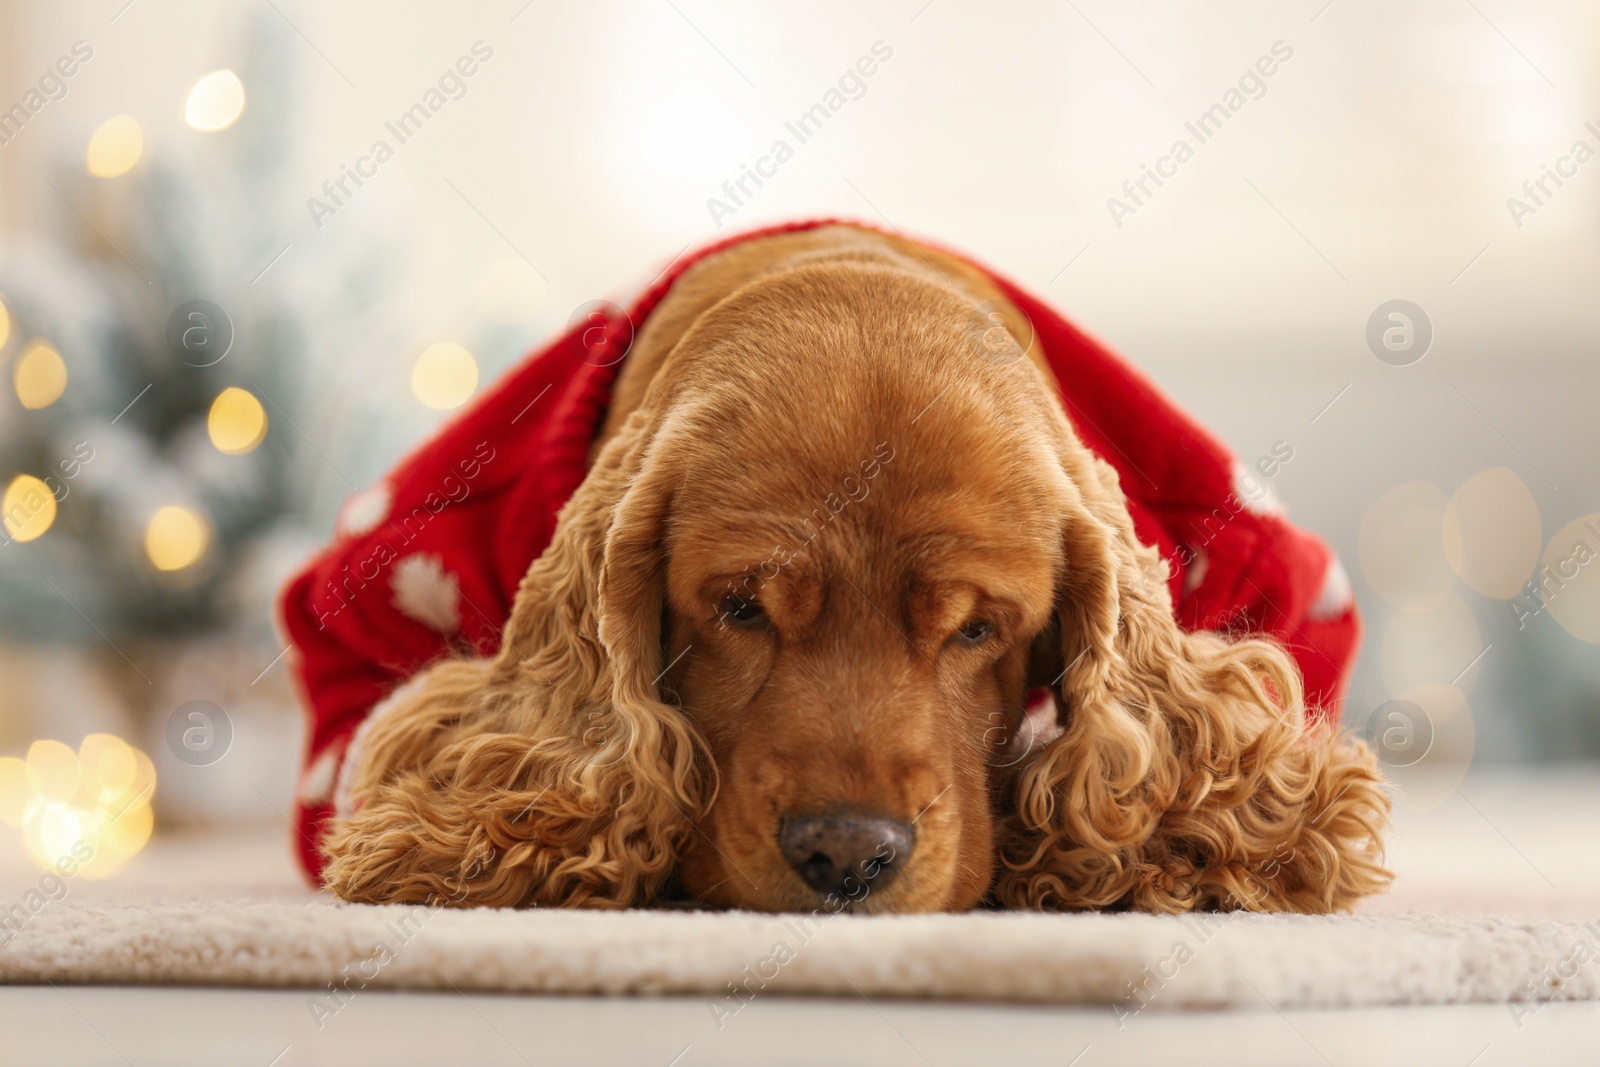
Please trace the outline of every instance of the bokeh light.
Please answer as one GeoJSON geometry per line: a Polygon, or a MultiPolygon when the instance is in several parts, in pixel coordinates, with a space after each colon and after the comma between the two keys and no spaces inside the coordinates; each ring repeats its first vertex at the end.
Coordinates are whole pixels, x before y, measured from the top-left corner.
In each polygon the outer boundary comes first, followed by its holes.
{"type": "Polygon", "coordinates": [[[462,346],[449,342],[437,342],[423,351],[413,367],[411,385],[414,395],[429,407],[441,410],[448,410],[459,406],[472,396],[478,384],[478,367],[471,353],[462,346]]]}
{"type": "Polygon", "coordinates": [[[95,130],[89,141],[86,157],[87,170],[93,177],[112,178],[128,172],[138,163],[143,151],[143,134],[138,124],[130,115],[119,115],[108,120],[95,130]]]}
{"type": "Polygon", "coordinates": [[[1573,521],[1554,534],[1545,552],[1538,576],[1540,593],[1550,614],[1573,636],[1591,644],[1600,644],[1600,512],[1573,521]]]}
{"type": "Polygon", "coordinates": [[[236,73],[228,69],[219,69],[204,76],[191,87],[186,97],[184,109],[184,120],[191,128],[205,132],[219,131],[233,124],[239,117],[245,107],[245,89],[236,73]]]}
{"type": "Polygon", "coordinates": [[[23,824],[24,841],[31,857],[41,867],[66,864],[74,848],[80,848],[87,844],[87,836],[96,832],[100,826],[95,814],[59,801],[39,799],[31,803],[23,824]]]}
{"type": "Polygon", "coordinates": [[[100,733],[89,735],[79,747],[78,756],[82,787],[88,797],[97,803],[108,804],[127,794],[138,776],[139,766],[133,749],[112,735],[100,733]]]}
{"type": "Polygon", "coordinates": [[[545,282],[531,265],[521,258],[509,257],[496,262],[487,269],[480,280],[477,298],[477,306],[480,313],[493,322],[510,325],[526,322],[534,318],[542,307],[545,295],[545,282]]]}
{"type": "Polygon", "coordinates": [[[0,298],[0,349],[3,349],[9,338],[11,327],[11,320],[9,310],[4,300],[0,298]]]}
{"type": "Polygon", "coordinates": [[[69,803],[77,794],[82,781],[76,753],[69,746],[55,740],[41,740],[33,743],[28,752],[26,763],[27,783],[34,796],[49,801],[69,803]]]}
{"type": "Polygon", "coordinates": [[[226,454],[237,455],[249,453],[259,446],[264,439],[268,428],[267,414],[261,402],[249,391],[236,387],[228,387],[217,395],[208,413],[207,426],[209,437],[216,448],[226,454]]]}
{"type": "Polygon", "coordinates": [[[147,557],[157,569],[170,572],[183,569],[195,563],[204,553],[210,538],[209,527],[202,517],[192,510],[181,506],[169,505],[158,509],[151,518],[146,528],[144,541],[147,557]]]}
{"type": "Polygon", "coordinates": [[[1464,692],[1470,691],[1482,669],[1483,661],[1478,658],[1485,648],[1480,629],[1471,610],[1461,598],[1451,595],[1429,612],[1399,612],[1391,619],[1383,634],[1380,657],[1384,685],[1388,692],[1398,694],[1415,687],[1435,684],[1452,685],[1464,692]]]}
{"type": "Polygon", "coordinates": [[[0,500],[0,507],[6,531],[12,539],[21,542],[34,540],[48,531],[56,518],[57,506],[55,496],[44,481],[31,475],[22,474],[15,477],[9,484],[0,500]]]}
{"type": "Polygon", "coordinates": [[[1507,467],[1499,467],[1481,473],[1468,480],[1450,499],[1443,520],[1443,541],[1446,558],[1456,574],[1472,589],[1486,596],[1507,600],[1520,596],[1540,556],[1542,529],[1537,503],[1521,479],[1507,467]]]}
{"type": "Polygon", "coordinates": [[[20,830],[30,858],[41,868],[59,870],[65,877],[80,874],[92,878],[108,877],[145,846],[153,828],[151,801],[156,782],[155,768],[147,755],[111,734],[88,734],[77,751],[56,740],[34,741],[24,761],[13,757],[0,758],[0,821],[20,830]]]}
{"type": "Polygon", "coordinates": [[[52,346],[40,339],[34,339],[23,349],[14,366],[13,381],[16,394],[23,407],[32,410],[44,409],[54,403],[64,393],[68,379],[68,371],[59,353],[52,346]]]}
{"type": "Polygon", "coordinates": [[[1438,607],[1449,594],[1456,578],[1445,555],[1443,529],[1447,500],[1438,488],[1426,482],[1411,482],[1394,487],[1377,498],[1368,509],[1361,523],[1358,543],[1360,568],[1368,584],[1388,602],[1407,611],[1426,612],[1438,607]]]}
{"type": "Polygon", "coordinates": [[[1426,722],[1420,727],[1428,732],[1429,745],[1426,756],[1410,766],[1383,766],[1384,774],[1395,784],[1398,801],[1412,811],[1429,811],[1450,799],[1470,768],[1475,748],[1475,717],[1461,688],[1440,684],[1419,686],[1402,692],[1400,699],[1410,702],[1420,709],[1426,722]]]}

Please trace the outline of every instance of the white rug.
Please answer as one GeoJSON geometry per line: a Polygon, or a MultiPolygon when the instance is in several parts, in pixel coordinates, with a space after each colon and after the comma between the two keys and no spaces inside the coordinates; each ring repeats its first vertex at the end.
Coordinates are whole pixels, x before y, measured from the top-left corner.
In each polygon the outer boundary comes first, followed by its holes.
{"type": "Polygon", "coordinates": [[[967,914],[950,916],[801,918],[740,913],[645,912],[459,911],[240,900],[187,905],[64,903],[40,909],[0,952],[0,981],[309,987],[323,990],[329,1014],[362,988],[628,994],[702,994],[720,1018],[762,994],[818,994],[1115,1004],[1121,1012],[1198,1007],[1347,1007],[1526,1000],[1531,1013],[1541,1000],[1600,998],[1600,922],[1423,916],[1330,917],[967,914]]]}
{"type": "Polygon", "coordinates": [[[1118,1014],[1201,1007],[1300,1008],[1511,1002],[1510,1014],[1523,1021],[1546,999],[1600,999],[1600,774],[1544,771],[1482,776],[1424,810],[1403,810],[1390,855],[1398,876],[1394,890],[1344,917],[973,914],[898,918],[833,917],[802,924],[799,917],[681,911],[614,913],[451,911],[343,906],[300,885],[290,866],[282,824],[250,835],[238,831],[159,837],[125,872],[108,882],[72,881],[61,900],[30,898],[41,876],[18,855],[0,855],[0,924],[22,903],[27,914],[13,935],[0,925],[0,983],[224,985],[305,989],[323,1012],[336,1012],[361,988],[624,994],[690,994],[704,997],[713,1017],[723,1022],[753,997],[799,994],[1111,1005],[1118,1014]]]}

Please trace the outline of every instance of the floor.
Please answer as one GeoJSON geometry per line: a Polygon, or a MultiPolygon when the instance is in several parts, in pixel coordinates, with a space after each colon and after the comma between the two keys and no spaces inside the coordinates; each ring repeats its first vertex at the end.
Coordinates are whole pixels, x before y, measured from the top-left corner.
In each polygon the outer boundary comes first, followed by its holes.
{"type": "MultiPolygon", "coordinates": [[[[333,1013],[313,1010],[312,990],[20,987],[0,990],[0,1060],[8,1064],[242,1064],[254,1067],[352,1063],[641,1064],[671,1067],[718,1063],[871,1064],[1047,1063],[1067,1067],[1130,1063],[1363,1065],[1436,1063],[1458,1067],[1595,1062],[1594,1041],[1600,1037],[1600,1003],[1547,1004],[1530,1013],[1504,1004],[1328,1011],[1181,1013],[1151,1011],[1121,1020],[1107,1007],[1048,1008],[1001,1005],[763,997],[720,1023],[705,1000],[691,997],[627,999],[359,992],[333,1013]]],[[[1600,911],[1600,854],[1571,844],[1600,838],[1600,771],[1529,774],[1478,772],[1462,783],[1415,783],[1401,809],[1391,858],[1399,876],[1393,892],[1369,905],[1372,911],[1514,912],[1595,917],[1600,911]]],[[[157,839],[122,876],[110,882],[73,887],[85,896],[143,898],[247,892],[264,895],[301,894],[276,828],[264,834],[184,835],[157,839]]],[[[0,892],[37,876],[0,853],[0,892]]]]}
{"type": "Polygon", "coordinates": [[[8,990],[0,995],[0,1025],[7,1064],[247,1065],[251,1067],[338,1064],[565,1064],[673,1067],[720,1064],[877,1065],[1051,1064],[1090,1067],[1113,1064],[1182,1063],[1186,1067],[1251,1064],[1369,1067],[1424,1064],[1481,1067],[1528,1064],[1594,1064],[1600,1004],[1549,1004],[1519,1028],[1505,1005],[1330,1012],[1153,1014],[1126,1021],[1122,1029],[1104,1008],[1053,1009],[918,1003],[757,1000],[718,1030],[705,1002],[688,997],[633,1000],[360,993],[318,1030],[304,992],[76,987],[8,990]]]}

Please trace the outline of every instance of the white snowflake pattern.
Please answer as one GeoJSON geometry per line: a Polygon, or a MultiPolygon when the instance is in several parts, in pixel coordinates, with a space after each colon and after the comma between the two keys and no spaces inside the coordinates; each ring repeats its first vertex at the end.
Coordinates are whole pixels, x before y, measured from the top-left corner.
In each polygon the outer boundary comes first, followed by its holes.
{"type": "Polygon", "coordinates": [[[395,563],[391,583],[394,604],[402,613],[442,634],[449,635],[457,633],[461,629],[460,592],[452,576],[445,571],[442,559],[438,555],[418,553],[404,557],[395,563]]]}

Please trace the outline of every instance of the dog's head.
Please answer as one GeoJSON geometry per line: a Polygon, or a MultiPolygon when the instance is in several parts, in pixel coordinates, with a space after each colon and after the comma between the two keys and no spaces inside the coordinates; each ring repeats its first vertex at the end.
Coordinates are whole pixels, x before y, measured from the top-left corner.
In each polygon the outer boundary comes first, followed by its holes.
{"type": "MultiPolygon", "coordinates": [[[[483,902],[642,903],[673,874],[699,900],[764,910],[932,911],[967,908],[986,898],[1019,906],[1134,906],[1167,911],[1210,905],[1329,910],[1381,885],[1375,842],[1385,805],[1364,752],[1305,730],[1299,676],[1280,646],[1183,633],[1174,622],[1163,561],[1137,541],[1113,471],[1078,442],[1045,375],[1023,354],[1028,342],[957,286],[880,264],[815,262],[753,281],[697,316],[562,514],[555,541],[525,579],[491,683],[462,708],[417,713],[435,724],[430,753],[410,776],[375,766],[362,773],[374,795],[431,794],[379,828],[427,856],[435,839],[414,824],[469,823],[440,842],[447,868],[469,837],[496,854],[483,902]],[[1051,688],[1058,735],[1036,743],[1024,708],[1034,687],[1051,688]]],[[[359,844],[353,820],[334,848],[329,880],[339,884],[359,844]]]]}
{"type": "Polygon", "coordinates": [[[1071,486],[1057,457],[1038,371],[1024,360],[990,360],[970,329],[973,307],[948,288],[877,268],[831,265],[796,270],[747,287],[703,317],[673,354],[685,367],[630,491],[655,517],[648,534],[625,548],[654,560],[653,599],[626,614],[663,617],[660,695],[704,737],[721,785],[685,850],[680,870],[685,887],[703,899],[746,907],[807,909],[828,903],[867,909],[928,910],[971,906],[986,893],[994,872],[994,764],[1023,720],[1031,646],[1050,621],[1066,559],[1063,518],[1071,509],[1071,486]]]}

